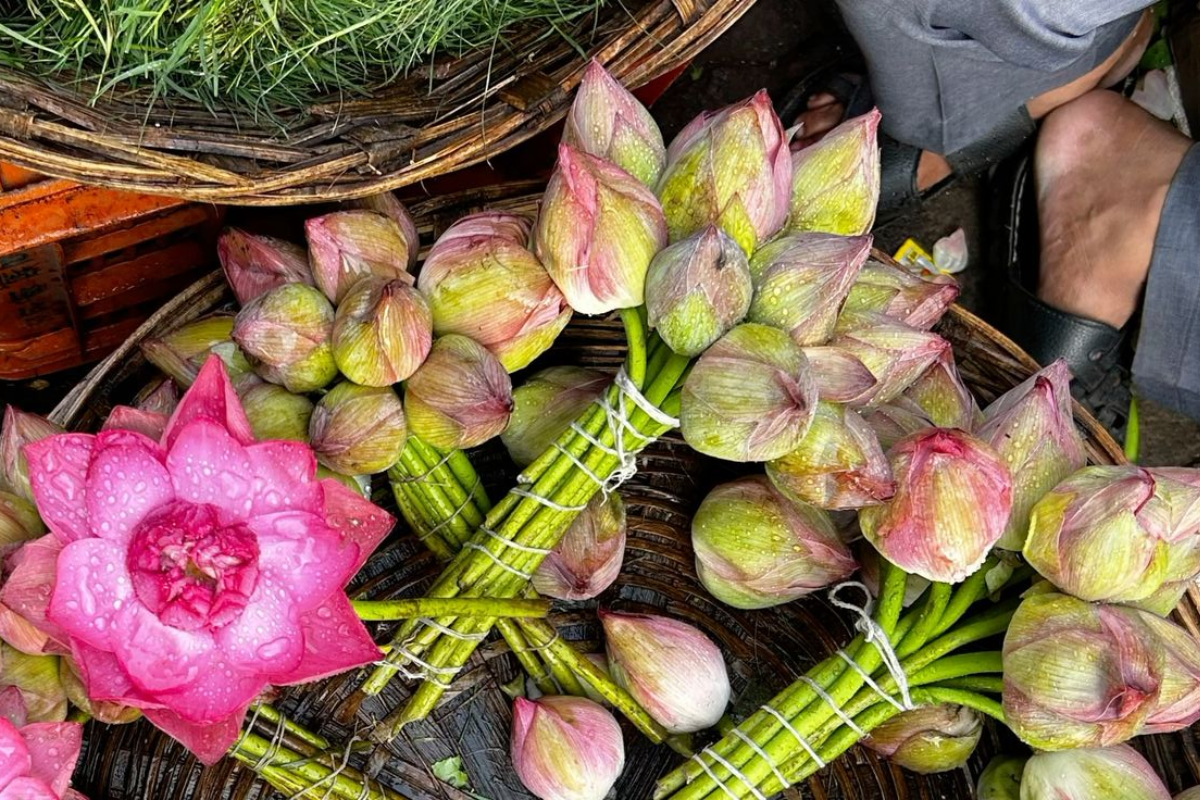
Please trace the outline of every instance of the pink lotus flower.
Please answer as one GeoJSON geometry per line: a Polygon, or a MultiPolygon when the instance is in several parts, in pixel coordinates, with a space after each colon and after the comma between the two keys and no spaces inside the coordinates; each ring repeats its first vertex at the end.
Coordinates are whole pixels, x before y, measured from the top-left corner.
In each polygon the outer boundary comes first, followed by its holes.
{"type": "Polygon", "coordinates": [[[11,687],[0,693],[0,800],[85,800],[82,795],[69,788],[70,779],[82,747],[82,727],[79,723],[59,722],[27,723],[25,706],[18,691],[11,687]]]}
{"type": "Polygon", "coordinates": [[[208,764],[217,761],[234,741],[247,706],[267,685],[304,683],[374,661],[380,654],[342,590],[391,527],[392,518],[338,482],[315,479],[316,461],[306,444],[284,441],[257,442],[220,360],[210,358],[173,415],[160,442],[127,429],[54,436],[26,447],[32,486],[41,515],[62,545],[47,619],[62,629],[93,700],[119,702],[142,709],[151,721],[182,742],[208,764]]]}
{"type": "Polygon", "coordinates": [[[514,704],[510,749],[514,769],[521,781],[535,796],[544,800],[604,800],[623,770],[625,759],[621,728],[612,714],[593,701],[584,698],[565,696],[547,696],[534,702],[518,696],[514,704]]]}

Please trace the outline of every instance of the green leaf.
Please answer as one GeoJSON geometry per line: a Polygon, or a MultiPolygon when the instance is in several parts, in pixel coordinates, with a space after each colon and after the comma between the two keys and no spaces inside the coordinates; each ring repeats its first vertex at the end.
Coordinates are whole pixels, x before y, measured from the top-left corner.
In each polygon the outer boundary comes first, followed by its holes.
{"type": "Polygon", "coordinates": [[[463,768],[462,758],[458,756],[453,756],[434,763],[432,769],[435,776],[440,780],[458,789],[467,789],[470,785],[469,777],[463,768]]]}

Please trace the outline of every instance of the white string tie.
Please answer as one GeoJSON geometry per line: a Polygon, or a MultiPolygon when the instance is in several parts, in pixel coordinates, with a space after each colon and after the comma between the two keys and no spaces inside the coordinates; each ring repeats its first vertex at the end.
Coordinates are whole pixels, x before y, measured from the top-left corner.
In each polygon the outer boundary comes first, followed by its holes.
{"type": "Polygon", "coordinates": [[[619,451],[607,445],[590,433],[576,422],[571,422],[570,429],[588,442],[593,446],[611,456],[620,457],[619,451]]]}
{"type": "Polygon", "coordinates": [[[437,667],[423,660],[412,653],[402,645],[396,648],[396,652],[412,663],[415,664],[431,674],[454,676],[463,670],[464,666],[452,667],[437,667]]]}
{"type": "Polygon", "coordinates": [[[722,789],[726,796],[738,800],[738,795],[733,793],[729,788],[701,758],[699,755],[693,755],[692,758],[715,783],[722,789]]]}
{"type": "Polygon", "coordinates": [[[791,784],[779,768],[777,764],[771,756],[748,736],[738,728],[733,728],[733,734],[740,739],[768,764],[777,779],[785,789],[790,788],[791,784]]]}
{"type": "Polygon", "coordinates": [[[654,420],[665,426],[673,428],[680,426],[680,420],[664,412],[646,398],[628,376],[625,370],[621,367],[615,378],[615,385],[626,395],[643,411],[654,420]]]}
{"type": "Polygon", "coordinates": [[[807,676],[803,676],[799,679],[807,684],[833,711],[841,720],[844,724],[861,737],[865,737],[866,733],[855,722],[816,681],[807,676]]]}
{"type": "MultiPolygon", "coordinates": [[[[587,505],[566,505],[560,504],[552,500],[520,488],[512,488],[510,493],[520,497],[524,497],[533,500],[554,510],[564,512],[577,512],[585,509],[587,505]]],[[[586,470],[586,467],[580,462],[576,460],[576,465],[586,470]]],[[[572,456],[564,450],[562,451],[574,460],[572,456]]],[[[595,478],[594,473],[591,477],[595,478]]]]}
{"type": "Polygon", "coordinates": [[[781,713],[769,705],[764,705],[760,708],[765,711],[777,719],[789,732],[797,741],[819,767],[817,768],[824,768],[826,763],[809,743],[806,738],[801,735],[781,713]]]}
{"type": "Polygon", "coordinates": [[[256,762],[252,768],[253,771],[257,772],[270,764],[279,754],[282,747],[286,726],[286,718],[281,715],[280,716],[277,726],[267,749],[261,758],[256,762]]]}
{"type": "Polygon", "coordinates": [[[442,519],[434,526],[427,531],[419,535],[418,539],[423,542],[457,519],[469,504],[475,500],[475,493],[481,483],[481,478],[477,476],[475,481],[462,503],[449,515],[442,519]]]}
{"type": "Polygon", "coordinates": [[[879,653],[884,665],[896,683],[901,697],[901,703],[881,690],[865,671],[847,655],[839,650],[839,655],[860,674],[876,693],[890,702],[901,711],[914,710],[907,676],[887,634],[872,617],[873,599],[870,591],[862,582],[846,581],[831,589],[828,596],[830,601],[835,607],[852,612],[857,616],[854,626],[879,653]],[[839,592],[848,587],[857,588],[868,598],[863,606],[838,599],[839,592]]]}
{"type": "Polygon", "coordinates": [[[504,537],[485,526],[480,526],[480,530],[493,539],[500,542],[507,547],[531,554],[542,555],[548,555],[553,551],[550,549],[530,546],[522,544],[508,538],[504,537]]]}
{"type": "Polygon", "coordinates": [[[745,786],[750,789],[753,796],[758,800],[767,800],[766,796],[740,771],[725,759],[710,748],[705,748],[701,755],[707,754],[717,763],[724,767],[745,786]]]}
{"type": "Polygon", "coordinates": [[[464,548],[476,550],[485,554],[498,566],[516,576],[525,580],[531,580],[533,575],[510,565],[501,559],[486,546],[475,542],[469,542],[464,545],[464,548]]]}
{"type": "Polygon", "coordinates": [[[457,631],[450,627],[443,625],[431,618],[425,617],[420,617],[418,622],[443,634],[459,640],[468,641],[482,641],[486,639],[488,634],[484,633],[469,634],[457,631]]]}
{"type": "Polygon", "coordinates": [[[335,789],[337,778],[348,768],[353,745],[359,741],[358,737],[352,737],[347,743],[341,763],[322,778],[288,798],[288,800],[299,800],[307,795],[312,791],[328,784],[328,787],[322,796],[322,800],[328,800],[335,789]]]}

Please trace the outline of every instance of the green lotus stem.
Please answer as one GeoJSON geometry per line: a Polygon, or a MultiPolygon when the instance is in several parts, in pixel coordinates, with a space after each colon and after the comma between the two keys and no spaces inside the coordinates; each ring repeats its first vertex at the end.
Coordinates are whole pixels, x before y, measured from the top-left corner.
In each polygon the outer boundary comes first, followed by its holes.
{"type": "Polygon", "coordinates": [[[284,791],[314,800],[406,800],[404,796],[365,778],[351,768],[331,767],[286,746],[274,744],[268,739],[253,733],[243,732],[231,750],[230,755],[253,769],[271,784],[284,791]]]}
{"type": "Polygon", "coordinates": [[[964,689],[984,694],[1002,694],[1004,687],[1003,676],[978,675],[956,678],[939,682],[939,686],[950,688],[964,689]]]}
{"type": "Polygon", "coordinates": [[[902,658],[909,655],[921,646],[940,622],[945,613],[953,592],[953,586],[943,583],[935,583],[931,585],[910,636],[896,648],[897,656],[902,658]]]}
{"type": "Polygon", "coordinates": [[[983,566],[958,587],[946,608],[942,618],[930,633],[930,637],[939,635],[947,630],[967,612],[969,608],[981,599],[987,594],[987,588],[986,577],[988,572],[995,564],[994,558],[988,558],[983,566]]]}
{"type": "Polygon", "coordinates": [[[553,679],[536,653],[529,648],[528,642],[515,621],[501,618],[497,623],[497,628],[508,644],[510,649],[521,664],[523,668],[543,694],[555,694],[557,688],[553,679]]]}
{"type": "Polygon", "coordinates": [[[253,712],[262,719],[277,725],[281,724],[291,733],[300,740],[320,750],[326,750],[329,746],[329,742],[323,737],[294,722],[272,706],[265,704],[260,704],[252,707],[253,712]]]}
{"type": "Polygon", "coordinates": [[[352,600],[354,609],[361,619],[367,622],[448,616],[467,618],[543,618],[548,616],[551,606],[549,601],[539,600],[477,598],[417,598],[389,600],[352,600]]]}

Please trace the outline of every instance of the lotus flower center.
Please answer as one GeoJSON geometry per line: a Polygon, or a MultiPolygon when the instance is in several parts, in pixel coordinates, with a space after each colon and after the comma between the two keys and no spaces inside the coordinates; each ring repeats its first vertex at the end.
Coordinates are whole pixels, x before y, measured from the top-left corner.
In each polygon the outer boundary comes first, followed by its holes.
{"type": "Polygon", "coordinates": [[[167,625],[186,630],[221,628],[236,619],[248,603],[257,583],[259,552],[257,536],[241,522],[230,522],[212,505],[173,502],[151,513],[136,528],[127,553],[127,565],[137,598],[167,625]]]}

